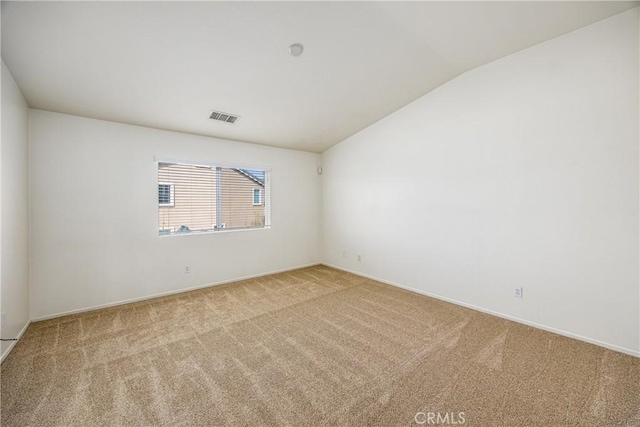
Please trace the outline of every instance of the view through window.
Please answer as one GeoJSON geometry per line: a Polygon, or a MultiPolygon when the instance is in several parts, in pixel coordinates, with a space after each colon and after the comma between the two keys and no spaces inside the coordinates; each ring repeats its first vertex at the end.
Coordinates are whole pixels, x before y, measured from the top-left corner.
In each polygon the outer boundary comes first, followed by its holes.
{"type": "Polygon", "coordinates": [[[266,228],[270,226],[270,171],[264,169],[250,168],[211,166],[182,163],[158,162],[158,226],[160,235],[166,235],[241,229],[266,228]]]}

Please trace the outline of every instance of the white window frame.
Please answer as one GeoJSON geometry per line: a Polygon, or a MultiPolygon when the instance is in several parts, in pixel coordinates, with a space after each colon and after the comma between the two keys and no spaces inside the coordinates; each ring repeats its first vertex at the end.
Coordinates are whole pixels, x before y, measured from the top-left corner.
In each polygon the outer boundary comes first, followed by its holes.
{"type": "Polygon", "coordinates": [[[164,182],[158,182],[158,199],[159,199],[159,194],[160,188],[159,190],[160,185],[168,185],[169,187],[170,199],[170,203],[166,204],[167,203],[160,203],[159,200],[158,200],[158,206],[161,207],[171,207],[175,206],[175,199],[174,201],[175,193],[175,187],[174,183],[164,182]]]}
{"type": "Polygon", "coordinates": [[[261,206],[263,205],[262,200],[262,189],[260,188],[253,188],[252,195],[252,202],[253,206],[261,206]],[[256,191],[258,191],[258,203],[256,203],[256,191]]]}
{"type": "MultiPolygon", "coordinates": [[[[154,158],[154,163],[174,163],[195,166],[216,168],[216,167],[237,169],[260,170],[265,172],[265,180],[263,188],[257,188],[262,191],[260,193],[260,204],[255,206],[264,206],[265,210],[265,215],[264,219],[265,223],[264,227],[256,228],[235,228],[227,229],[225,222],[218,230],[210,230],[196,231],[192,233],[178,233],[164,234],[159,232],[158,236],[161,238],[177,236],[193,235],[227,233],[268,230],[272,228],[271,217],[271,205],[270,201],[271,195],[271,176],[272,168],[268,166],[235,163],[217,162],[199,161],[183,160],[155,155],[154,158]]],[[[158,184],[170,185],[170,194],[171,204],[158,204],[158,208],[165,207],[170,207],[175,205],[174,195],[175,191],[174,183],[166,182],[158,182],[158,184]]],[[[159,227],[158,231],[168,231],[170,228],[159,227]]],[[[213,228],[217,227],[214,223],[213,228]]]]}

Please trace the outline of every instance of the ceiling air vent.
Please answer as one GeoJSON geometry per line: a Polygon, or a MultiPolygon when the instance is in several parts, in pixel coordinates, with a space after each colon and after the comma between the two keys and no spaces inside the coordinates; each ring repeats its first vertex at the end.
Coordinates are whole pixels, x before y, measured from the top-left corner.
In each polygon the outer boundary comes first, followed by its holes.
{"type": "Polygon", "coordinates": [[[211,119],[225,122],[230,123],[235,123],[239,118],[239,116],[233,115],[232,114],[215,111],[212,111],[209,117],[211,119]]]}

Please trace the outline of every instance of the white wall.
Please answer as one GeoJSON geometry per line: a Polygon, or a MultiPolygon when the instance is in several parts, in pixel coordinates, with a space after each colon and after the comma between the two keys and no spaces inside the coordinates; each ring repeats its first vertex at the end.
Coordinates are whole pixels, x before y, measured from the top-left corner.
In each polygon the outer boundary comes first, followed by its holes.
{"type": "MultiPolygon", "coordinates": [[[[17,338],[30,322],[29,299],[29,233],[28,214],[29,204],[28,171],[28,106],[8,69],[2,60],[1,77],[2,92],[1,101],[2,110],[1,153],[1,241],[1,311],[6,315],[6,323],[1,331],[2,338],[17,338]]],[[[2,342],[2,357],[3,359],[15,342],[2,342]]]]}
{"type": "Polygon", "coordinates": [[[320,226],[321,206],[320,178],[316,171],[320,156],[316,154],[151,129],[30,109],[31,247],[32,318],[36,319],[66,312],[255,275],[321,262],[320,226]],[[213,161],[272,166],[272,229],[198,235],[157,237],[157,168],[154,155],[176,159],[213,161]],[[191,266],[191,274],[184,274],[185,265],[191,266]]]}
{"type": "Polygon", "coordinates": [[[323,258],[326,263],[567,334],[640,355],[639,262],[639,151],[638,8],[470,71],[323,153],[323,258]],[[523,300],[512,296],[514,286],[524,287],[523,300]]]}

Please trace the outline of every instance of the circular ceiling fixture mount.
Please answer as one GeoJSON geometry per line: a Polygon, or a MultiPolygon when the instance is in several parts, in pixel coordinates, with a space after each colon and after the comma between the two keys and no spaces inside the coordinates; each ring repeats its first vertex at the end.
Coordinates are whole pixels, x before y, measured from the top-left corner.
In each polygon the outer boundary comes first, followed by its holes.
{"type": "Polygon", "coordinates": [[[298,43],[294,43],[289,46],[289,52],[291,56],[297,57],[299,56],[303,53],[304,47],[302,44],[298,43]]]}

